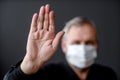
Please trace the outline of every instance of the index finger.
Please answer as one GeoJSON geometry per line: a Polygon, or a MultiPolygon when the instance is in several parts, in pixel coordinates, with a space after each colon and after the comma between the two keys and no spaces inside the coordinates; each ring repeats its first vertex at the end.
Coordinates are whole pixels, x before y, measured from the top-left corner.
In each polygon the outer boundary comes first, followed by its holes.
{"type": "Polygon", "coordinates": [[[55,16],[54,11],[50,11],[49,18],[49,22],[50,20],[49,25],[50,23],[49,27],[49,31],[55,32],[55,16]]]}

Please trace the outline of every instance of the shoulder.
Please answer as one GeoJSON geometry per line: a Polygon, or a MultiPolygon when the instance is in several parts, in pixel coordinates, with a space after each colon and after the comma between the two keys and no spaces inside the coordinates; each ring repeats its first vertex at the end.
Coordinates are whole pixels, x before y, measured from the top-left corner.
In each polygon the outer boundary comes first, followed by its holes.
{"type": "Polygon", "coordinates": [[[111,68],[110,67],[99,64],[93,64],[92,67],[94,70],[100,71],[104,72],[102,71],[109,73],[114,73],[114,70],[111,68]]]}
{"type": "Polygon", "coordinates": [[[102,76],[111,78],[111,80],[118,80],[117,79],[117,78],[116,74],[112,68],[99,64],[93,64],[91,68],[93,72],[97,73],[97,74],[102,76]],[[112,79],[112,78],[113,78],[114,79],[112,79]]]}
{"type": "Polygon", "coordinates": [[[39,75],[42,75],[42,77],[54,78],[54,76],[58,76],[62,74],[63,72],[64,74],[64,71],[62,67],[62,64],[60,63],[48,63],[44,65],[36,74],[40,77],[39,75]]]}
{"type": "Polygon", "coordinates": [[[51,72],[55,71],[59,71],[63,69],[64,65],[62,62],[58,62],[56,63],[49,63],[45,64],[42,68],[42,70],[47,71],[53,71],[51,72]]]}

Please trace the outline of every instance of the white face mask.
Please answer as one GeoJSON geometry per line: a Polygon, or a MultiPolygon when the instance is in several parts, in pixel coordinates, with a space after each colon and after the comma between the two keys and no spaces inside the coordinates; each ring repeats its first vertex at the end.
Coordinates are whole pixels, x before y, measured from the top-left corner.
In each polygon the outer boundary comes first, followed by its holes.
{"type": "Polygon", "coordinates": [[[95,59],[97,56],[97,51],[96,47],[95,47],[91,45],[68,45],[68,50],[67,51],[66,58],[68,62],[69,63],[74,66],[81,70],[82,69],[84,69],[90,66],[94,63],[95,59]]]}

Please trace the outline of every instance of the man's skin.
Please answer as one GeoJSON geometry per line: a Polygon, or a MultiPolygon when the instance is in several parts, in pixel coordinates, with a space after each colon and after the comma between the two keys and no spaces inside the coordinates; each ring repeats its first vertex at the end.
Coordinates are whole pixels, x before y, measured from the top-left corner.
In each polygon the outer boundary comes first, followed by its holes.
{"type": "MultiPolygon", "coordinates": [[[[67,47],[68,45],[72,45],[76,44],[77,46],[77,44],[92,45],[96,47],[97,49],[98,47],[98,43],[96,30],[95,29],[92,25],[88,24],[85,24],[81,26],[79,24],[79,28],[78,26],[75,26],[71,27],[66,36],[65,41],[63,38],[62,43],[62,49],[65,54],[67,53],[67,47]]],[[[84,69],[80,71],[76,68],[74,66],[70,65],[70,66],[76,74],[80,79],[86,80],[89,70],[89,68],[84,69]]]]}
{"type": "Polygon", "coordinates": [[[54,19],[55,21],[54,17],[55,19],[54,10],[53,12],[50,8],[50,6],[48,3],[46,6],[42,6],[40,9],[39,16],[36,12],[33,16],[32,20],[31,27],[28,38],[26,50],[26,54],[20,66],[21,70],[26,74],[31,74],[35,73],[42,67],[44,63],[50,59],[55,53],[55,51],[56,51],[60,40],[64,33],[63,31],[58,32],[60,33],[55,34],[55,26],[54,19]]]}
{"type": "MultiPolygon", "coordinates": [[[[58,45],[60,41],[60,40],[64,34],[64,32],[62,31],[58,32],[60,33],[55,34],[54,12],[50,9],[50,5],[48,4],[46,5],[41,7],[40,10],[39,15],[36,13],[34,14],[32,19],[31,28],[29,33],[27,45],[26,49],[26,54],[20,66],[21,70],[26,74],[33,74],[35,73],[54,55],[57,49],[58,45]]],[[[85,25],[80,25],[83,27],[79,27],[73,26],[68,32],[65,40],[62,40],[62,49],[64,53],[67,53],[67,45],[72,44],[79,44],[92,45],[98,48],[98,44],[96,31],[93,25],[87,24],[83,24],[85,25]]],[[[86,78],[89,71],[89,68],[87,68],[85,69],[80,71],[73,66],[71,64],[70,66],[79,78],[83,79],[87,79],[86,78]]],[[[79,24],[78,26],[80,26],[79,24]]]]}

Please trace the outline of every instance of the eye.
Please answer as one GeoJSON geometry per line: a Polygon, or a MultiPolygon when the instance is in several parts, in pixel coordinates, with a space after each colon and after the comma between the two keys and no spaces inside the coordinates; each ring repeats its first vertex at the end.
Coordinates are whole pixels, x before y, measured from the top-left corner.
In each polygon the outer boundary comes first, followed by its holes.
{"type": "Polygon", "coordinates": [[[80,44],[80,42],[79,41],[75,41],[71,43],[72,45],[76,44],[80,44]]]}
{"type": "Polygon", "coordinates": [[[94,41],[88,41],[84,44],[89,45],[95,45],[96,42],[94,41]]]}

